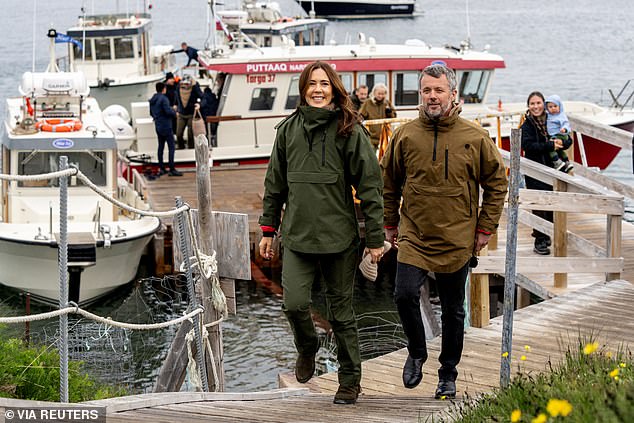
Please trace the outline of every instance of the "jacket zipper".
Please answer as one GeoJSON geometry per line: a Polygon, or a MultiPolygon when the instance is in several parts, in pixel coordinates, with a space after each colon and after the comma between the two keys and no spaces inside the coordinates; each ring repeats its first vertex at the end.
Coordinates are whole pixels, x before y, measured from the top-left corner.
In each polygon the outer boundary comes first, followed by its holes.
{"type": "Polygon", "coordinates": [[[445,180],[448,180],[448,175],[449,171],[448,166],[448,161],[449,157],[448,150],[448,144],[446,144],[445,149],[445,180]]]}
{"type": "Polygon", "coordinates": [[[322,138],[322,166],[325,166],[326,162],[326,137],[328,129],[328,127],[327,126],[323,133],[322,138]]]}
{"type": "Polygon", "coordinates": [[[438,127],[436,123],[434,125],[434,137],[433,152],[432,159],[435,163],[436,159],[436,153],[437,143],[438,127]]]}
{"type": "Polygon", "coordinates": [[[470,182],[467,182],[468,189],[469,203],[469,216],[472,217],[472,199],[470,186],[470,182]]]}

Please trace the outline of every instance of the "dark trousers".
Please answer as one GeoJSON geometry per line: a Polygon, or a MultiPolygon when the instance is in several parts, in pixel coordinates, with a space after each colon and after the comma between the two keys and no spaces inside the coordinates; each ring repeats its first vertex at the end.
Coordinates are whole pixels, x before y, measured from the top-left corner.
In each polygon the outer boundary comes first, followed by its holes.
{"type": "MultiPolygon", "coordinates": [[[[463,267],[454,273],[435,273],[437,287],[441,303],[442,343],[439,359],[441,366],[438,372],[440,379],[446,379],[455,380],[458,374],[456,367],[460,360],[463,348],[465,311],[464,306],[466,277],[468,273],[468,262],[463,267]]],[[[427,353],[425,332],[420,309],[420,289],[426,278],[428,271],[408,264],[398,262],[397,266],[395,286],[395,300],[404,331],[408,339],[408,350],[411,357],[427,359],[427,353]]]]}
{"type": "MultiPolygon", "coordinates": [[[[552,191],[553,187],[543,182],[533,178],[526,176],[525,179],[527,188],[537,190],[552,191]]],[[[535,239],[535,246],[539,245],[543,245],[549,241],[551,237],[533,228],[532,235],[535,239]]],[[[533,214],[542,218],[552,223],[553,221],[553,212],[551,211],[534,210],[533,214]]]]}
{"type": "Polygon", "coordinates": [[[158,161],[160,169],[165,169],[163,157],[164,149],[166,142],[168,147],[168,163],[170,170],[175,170],[174,160],[175,148],[174,135],[171,130],[164,133],[157,133],[158,139],[158,161]]]}
{"type": "Polygon", "coordinates": [[[187,127],[187,148],[192,149],[194,148],[194,138],[192,125],[193,115],[188,115],[178,114],[177,121],[177,130],[176,132],[178,145],[180,149],[186,148],[185,144],[184,135],[185,130],[187,127]]]}
{"type": "Polygon", "coordinates": [[[319,342],[310,311],[312,286],[320,271],[323,276],[327,313],[327,319],[331,324],[337,344],[337,358],[339,365],[338,378],[341,386],[358,386],[361,379],[361,365],[359,341],[356,318],[352,305],[354,284],[358,254],[356,244],[352,246],[341,253],[329,254],[309,254],[292,251],[288,248],[284,250],[282,277],[282,284],[284,291],[283,308],[293,332],[295,344],[299,354],[308,355],[316,353],[319,348],[319,342]]]}

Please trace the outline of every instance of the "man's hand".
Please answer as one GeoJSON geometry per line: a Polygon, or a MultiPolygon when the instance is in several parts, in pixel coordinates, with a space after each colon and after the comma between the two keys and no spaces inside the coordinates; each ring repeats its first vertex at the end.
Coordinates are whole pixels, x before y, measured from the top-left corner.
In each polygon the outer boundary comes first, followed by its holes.
{"type": "Polygon", "coordinates": [[[478,254],[488,243],[492,235],[488,235],[481,232],[476,232],[474,250],[478,254]]]}
{"type": "Polygon", "coordinates": [[[397,239],[398,235],[398,229],[397,227],[395,228],[384,228],[385,240],[391,243],[393,248],[398,249],[398,243],[397,239]]]}
{"type": "Polygon", "coordinates": [[[274,237],[263,237],[260,242],[259,245],[260,254],[263,258],[267,260],[271,260],[274,256],[274,252],[272,248],[273,238],[274,237]]]}
{"type": "Polygon", "coordinates": [[[198,103],[197,102],[194,106],[195,110],[199,110],[200,108],[200,104],[198,103]]]}

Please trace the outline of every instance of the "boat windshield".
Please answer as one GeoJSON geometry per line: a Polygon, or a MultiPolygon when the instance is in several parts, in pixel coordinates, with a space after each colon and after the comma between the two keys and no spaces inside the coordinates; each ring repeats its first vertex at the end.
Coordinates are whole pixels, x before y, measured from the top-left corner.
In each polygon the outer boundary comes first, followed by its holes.
{"type": "MultiPolygon", "coordinates": [[[[59,170],[59,157],[63,155],[68,157],[68,161],[70,165],[77,166],[92,182],[98,186],[105,186],[107,181],[106,151],[88,151],[42,152],[33,149],[33,151],[18,152],[18,163],[19,175],[30,175],[54,172],[59,170]]],[[[23,187],[59,187],[59,178],[39,181],[22,181],[18,182],[18,186],[23,187]]],[[[75,186],[85,185],[79,180],[73,179],[68,185],[75,186]]]]}
{"type": "Polygon", "coordinates": [[[470,71],[459,71],[457,75],[459,83],[459,92],[460,96],[464,101],[464,103],[481,103],[485,101],[486,93],[488,88],[491,71],[487,70],[474,70],[470,71]]]}

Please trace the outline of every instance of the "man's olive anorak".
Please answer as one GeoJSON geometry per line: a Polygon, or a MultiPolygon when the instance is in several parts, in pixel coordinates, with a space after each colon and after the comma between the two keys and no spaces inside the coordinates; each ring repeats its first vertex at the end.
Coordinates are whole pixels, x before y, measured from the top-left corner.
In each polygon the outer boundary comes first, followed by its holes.
{"type": "Polygon", "coordinates": [[[399,227],[399,242],[398,261],[430,271],[445,273],[455,272],[466,264],[473,252],[476,230],[493,234],[497,228],[507,190],[507,180],[504,165],[496,146],[486,130],[471,122],[459,117],[461,106],[457,106],[446,116],[433,121],[421,110],[418,118],[397,128],[388,149],[381,162],[384,178],[385,226],[399,227]],[[478,212],[480,187],[483,191],[481,208],[478,212]]]}

